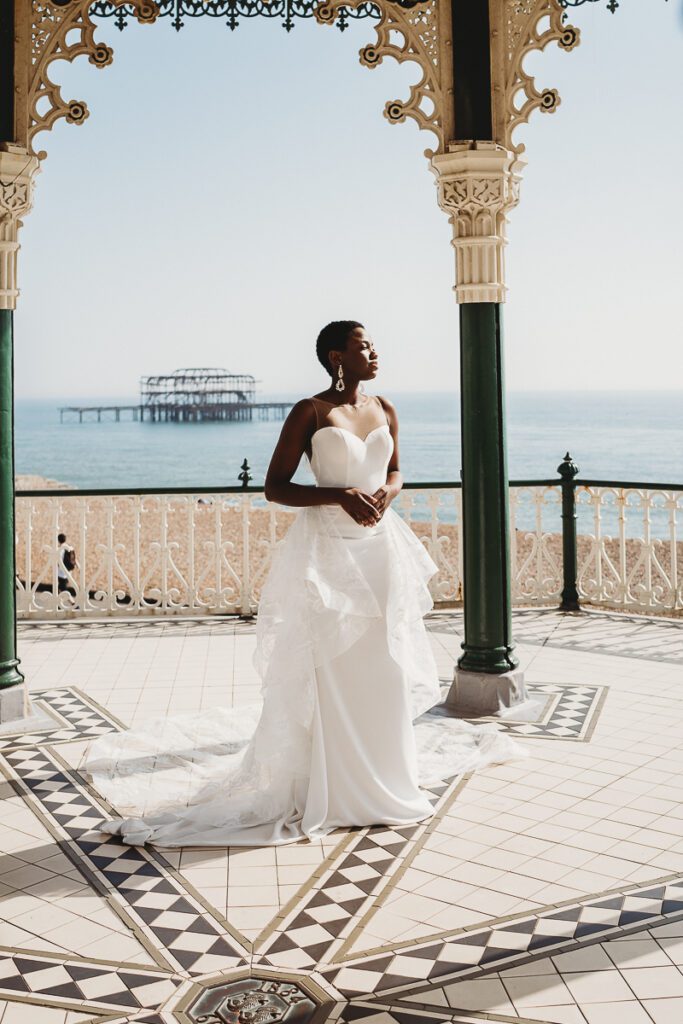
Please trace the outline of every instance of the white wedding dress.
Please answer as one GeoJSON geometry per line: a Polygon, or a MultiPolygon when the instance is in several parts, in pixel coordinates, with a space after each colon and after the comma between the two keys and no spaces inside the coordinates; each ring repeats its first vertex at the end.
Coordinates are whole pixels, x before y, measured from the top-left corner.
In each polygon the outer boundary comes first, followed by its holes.
{"type": "MultiPolygon", "coordinates": [[[[277,544],[259,604],[254,664],[262,680],[262,704],[238,709],[222,708],[150,722],[148,727],[99,737],[91,746],[83,763],[95,787],[124,816],[104,823],[101,830],[119,834],[126,843],[165,846],[268,846],[323,836],[336,827],[413,823],[430,817],[433,808],[420,784],[433,783],[494,762],[521,756],[526,752],[493,724],[474,726],[456,719],[423,715],[441,699],[438,673],[422,617],[433,605],[427,582],[438,569],[420,541],[390,506],[376,526],[361,527],[339,505],[301,508],[286,537],[277,544]]],[[[361,437],[340,426],[322,426],[312,435],[310,464],[318,486],[357,487],[370,494],[385,482],[393,441],[387,422],[361,437]]]]}

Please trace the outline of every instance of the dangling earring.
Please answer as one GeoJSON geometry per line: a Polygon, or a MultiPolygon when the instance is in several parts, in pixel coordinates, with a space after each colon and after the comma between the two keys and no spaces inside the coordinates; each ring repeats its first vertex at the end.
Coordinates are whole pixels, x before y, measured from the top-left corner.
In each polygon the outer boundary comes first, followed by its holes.
{"type": "Polygon", "coordinates": [[[335,385],[335,389],[340,392],[344,391],[345,386],[343,378],[343,372],[341,364],[338,367],[338,379],[335,385]]]}

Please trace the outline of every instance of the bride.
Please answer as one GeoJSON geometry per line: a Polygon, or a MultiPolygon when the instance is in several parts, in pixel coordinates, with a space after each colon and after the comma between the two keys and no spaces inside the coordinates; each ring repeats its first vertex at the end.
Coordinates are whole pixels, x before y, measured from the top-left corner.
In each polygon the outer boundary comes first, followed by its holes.
{"type": "Polygon", "coordinates": [[[433,810],[423,786],[524,752],[493,724],[476,725],[425,713],[440,700],[439,677],[422,616],[433,606],[427,584],[438,568],[410,528],[390,506],[402,488],[396,408],[385,398],[364,393],[360,383],[376,378],[379,359],[364,325],[351,320],[328,323],[317,339],[317,356],[332,379],[328,389],[295,404],[285,422],[266,475],[265,498],[300,510],[285,538],[277,544],[258,608],[254,665],[262,680],[262,706],[220,709],[150,722],[147,728],[98,737],[86,754],[84,766],[98,790],[123,817],[104,822],[102,831],[119,834],[126,843],[164,846],[258,846],[319,838],[337,827],[416,823],[429,817],[433,810]],[[305,452],[315,479],[315,486],[291,482],[305,452]]]}

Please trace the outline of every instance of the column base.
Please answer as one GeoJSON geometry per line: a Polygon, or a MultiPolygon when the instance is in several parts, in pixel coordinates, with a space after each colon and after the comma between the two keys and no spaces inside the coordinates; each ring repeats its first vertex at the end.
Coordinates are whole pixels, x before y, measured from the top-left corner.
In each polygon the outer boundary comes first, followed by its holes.
{"type": "Polygon", "coordinates": [[[460,717],[470,718],[496,715],[502,711],[523,704],[528,698],[524,680],[524,672],[520,668],[496,674],[468,671],[456,666],[452,685],[445,703],[446,707],[460,717]]]}
{"type": "Polygon", "coordinates": [[[514,644],[510,643],[498,647],[490,646],[480,647],[469,643],[465,640],[461,645],[463,652],[457,663],[457,668],[465,672],[476,673],[503,674],[518,669],[519,660],[514,653],[514,644]]]}
{"type": "Polygon", "coordinates": [[[27,714],[27,696],[25,686],[20,684],[0,689],[0,724],[17,721],[23,719],[27,714]]]}
{"type": "Polygon", "coordinates": [[[0,661],[0,692],[6,688],[11,688],[17,685],[25,683],[24,677],[18,667],[21,662],[16,657],[6,661],[0,661]]]}

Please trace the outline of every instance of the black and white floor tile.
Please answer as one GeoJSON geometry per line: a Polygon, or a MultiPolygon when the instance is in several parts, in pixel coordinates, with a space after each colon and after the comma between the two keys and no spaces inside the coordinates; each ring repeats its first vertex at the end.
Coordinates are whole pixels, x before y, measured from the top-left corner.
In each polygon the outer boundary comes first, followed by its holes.
{"type": "MultiPolygon", "coordinates": [[[[386,884],[429,827],[425,824],[400,827],[377,826],[359,830],[338,861],[318,880],[307,898],[288,916],[279,923],[276,936],[264,950],[258,962],[293,969],[312,969],[322,962],[335,958],[336,951],[343,946],[354,926],[371,906],[382,886],[386,884]]],[[[459,781],[455,779],[430,790],[431,802],[436,809],[450,794],[459,781]]]]}
{"type": "MultiPolygon", "coordinates": [[[[647,1024],[670,1024],[638,992],[639,980],[623,958],[650,955],[672,993],[680,975],[680,1002],[664,1009],[683,1013],[683,828],[674,770],[664,770],[657,743],[664,743],[656,717],[650,724],[637,686],[620,690],[608,672],[606,685],[593,679],[529,684],[539,712],[533,720],[498,720],[499,726],[521,738],[554,741],[534,745],[551,782],[535,791],[533,776],[514,764],[473,778],[455,779],[432,792],[435,814],[430,822],[406,828],[353,829],[328,857],[311,863],[310,877],[293,885],[280,916],[252,943],[206,900],[162,852],[128,847],[97,829],[110,812],[68,760],[69,746],[121,727],[119,720],[84,691],[68,685],[52,686],[33,696],[52,721],[36,732],[0,737],[0,764],[13,793],[32,811],[91,888],[126,926],[146,953],[145,963],[0,945],[0,995],[14,1011],[9,1020],[29,1020],[32,1008],[55,1011],[54,1024],[93,1022],[267,1024],[351,1024],[473,1024],[484,1019],[509,1024],[542,1021],[558,1024],[605,1024],[609,1017],[579,1016],[578,999],[545,1009],[513,1001],[517,978],[566,976],[567,992],[573,992],[573,975],[594,962],[616,990],[616,980],[630,987],[622,1024],[641,1023],[633,1007],[644,1008],[647,1024]],[[531,889],[532,909],[521,898],[508,909],[490,914],[471,901],[471,921],[449,927],[429,912],[420,923],[425,889],[440,882],[457,884],[472,865],[490,873],[510,860],[510,878],[519,882],[519,858],[538,856],[537,886],[558,878],[557,899],[531,889]],[[529,803],[529,827],[512,837],[508,796],[495,788],[514,782],[529,803]],[[411,897],[416,903],[405,933],[372,931],[381,912],[392,925],[399,918],[394,908],[411,897]],[[499,802],[500,814],[476,817],[482,808],[467,793],[478,786],[499,802]],[[497,1009],[478,995],[485,983],[510,995],[497,1009]],[[626,755],[616,751],[613,735],[621,728],[634,730],[626,755]],[[607,871],[622,869],[624,881],[608,885],[607,871]],[[620,801],[617,785],[634,790],[627,801],[620,801]],[[601,822],[580,832],[590,814],[601,822]],[[586,800],[578,810],[571,801],[585,792],[586,800]],[[623,772],[614,760],[622,755],[627,762],[623,772]],[[572,889],[564,872],[572,868],[572,889]]],[[[562,616],[534,611],[515,614],[519,640],[524,644],[596,655],[627,657],[665,667],[683,660],[676,624],[613,615],[562,616]]],[[[224,624],[126,623],[126,641],[141,636],[211,638],[224,624]]],[[[681,721],[669,688],[652,707],[675,730],[681,721]]],[[[30,625],[31,642],[62,642],[63,625],[30,625]]],[[[435,633],[457,634],[458,616],[440,614],[428,623],[435,633]]],[[[77,625],[84,642],[105,634],[103,623],[77,625]]],[[[230,626],[235,637],[253,635],[253,622],[230,626]]],[[[258,851],[244,853],[251,872],[258,876],[258,851]]],[[[666,748],[676,765],[675,736],[666,748]]],[[[0,900],[8,889],[0,873],[0,900]]]]}
{"type": "Polygon", "coordinates": [[[75,687],[63,687],[39,692],[32,698],[33,710],[44,712],[44,724],[35,731],[15,733],[7,732],[0,736],[0,753],[9,753],[14,750],[34,747],[38,744],[48,742],[52,745],[71,742],[77,740],[90,740],[104,734],[124,728],[119,721],[91,698],[75,687]]]}
{"type": "Polygon", "coordinates": [[[607,694],[606,686],[547,684],[528,684],[527,689],[531,700],[538,703],[538,715],[529,721],[515,721],[513,714],[506,720],[494,719],[502,730],[519,737],[583,741],[589,738],[607,694]]]}
{"type": "Polygon", "coordinates": [[[530,917],[459,935],[434,943],[417,944],[373,958],[364,958],[321,973],[342,997],[415,993],[424,985],[432,986],[446,980],[480,975],[483,970],[520,963],[534,954],[573,947],[582,941],[618,935],[635,926],[643,928],[683,916],[683,881],[675,878],[659,885],[642,887],[601,899],[588,900],[530,917]]]}
{"type": "Polygon", "coordinates": [[[9,781],[40,811],[48,828],[62,844],[62,848],[98,891],[107,894],[113,908],[121,907],[135,923],[146,947],[161,965],[197,974],[246,964],[245,952],[204,907],[164,870],[163,862],[146,849],[128,846],[98,830],[97,826],[109,816],[74,772],[48,747],[16,751],[5,756],[9,781]]]}
{"type": "Polygon", "coordinates": [[[80,1011],[86,1009],[94,1013],[155,1008],[171,997],[180,981],[160,972],[103,964],[85,963],[80,959],[66,959],[59,961],[42,956],[0,949],[0,990],[4,994],[15,993],[19,996],[39,998],[48,1004],[80,1011]]]}

